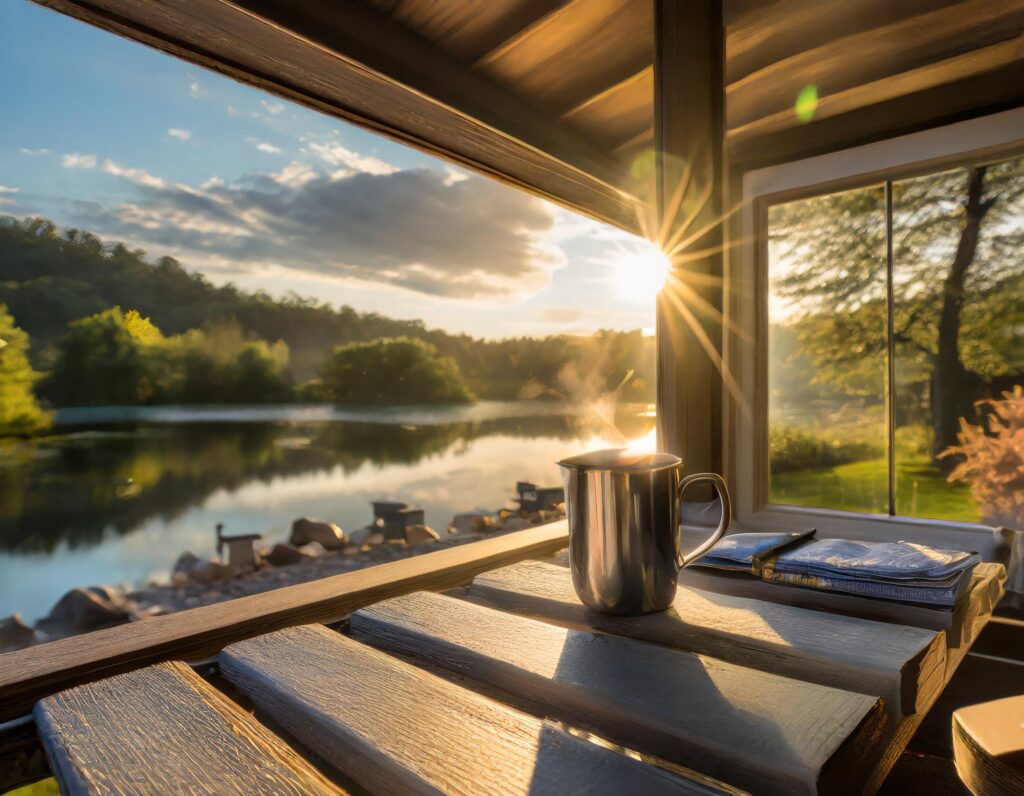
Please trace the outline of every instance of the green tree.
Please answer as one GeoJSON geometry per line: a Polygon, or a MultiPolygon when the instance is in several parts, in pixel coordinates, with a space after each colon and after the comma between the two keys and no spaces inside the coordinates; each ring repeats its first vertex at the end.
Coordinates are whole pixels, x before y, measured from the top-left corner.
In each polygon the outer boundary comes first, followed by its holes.
{"type": "Polygon", "coordinates": [[[0,304],[0,436],[32,434],[48,428],[50,420],[49,415],[41,409],[36,399],[33,389],[40,376],[31,366],[28,358],[29,336],[14,324],[14,320],[4,305],[0,304]]]}
{"type": "Polygon", "coordinates": [[[58,406],[132,405],[145,404],[158,392],[165,377],[162,358],[155,354],[164,338],[159,330],[133,310],[124,315],[118,306],[71,323],[58,342],[52,370],[43,385],[44,394],[58,406]]]}
{"type": "MultiPolygon", "coordinates": [[[[901,381],[912,377],[924,382],[923,401],[927,404],[935,454],[955,443],[960,417],[974,418],[974,401],[1018,381],[1024,371],[1024,338],[1020,333],[1024,310],[1024,157],[998,163],[948,171],[896,182],[893,195],[895,286],[894,327],[901,381]]],[[[773,283],[773,290],[797,308],[795,326],[820,379],[853,390],[874,390],[880,396],[886,338],[884,202],[880,187],[839,193],[772,207],[769,225],[774,257],[790,265],[773,283]]]]}
{"type": "Polygon", "coordinates": [[[323,366],[321,372],[324,388],[336,403],[374,404],[465,403],[474,399],[454,359],[440,355],[436,347],[421,340],[402,337],[339,345],[323,366]]]}

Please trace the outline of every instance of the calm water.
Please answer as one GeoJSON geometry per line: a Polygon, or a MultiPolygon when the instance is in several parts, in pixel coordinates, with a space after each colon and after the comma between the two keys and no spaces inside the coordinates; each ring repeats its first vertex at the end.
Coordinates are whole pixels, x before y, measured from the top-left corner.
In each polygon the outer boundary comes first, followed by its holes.
{"type": "MultiPolygon", "coordinates": [[[[142,410],[75,410],[61,414],[55,437],[0,449],[0,617],[18,611],[30,622],[46,614],[54,602],[70,587],[99,584],[140,584],[153,577],[166,577],[181,551],[188,549],[201,556],[215,553],[214,525],[223,521],[228,533],[259,532],[267,544],[286,539],[293,519],[305,515],[327,518],[347,529],[362,527],[370,520],[369,500],[392,496],[425,507],[428,524],[442,532],[454,513],[478,509],[496,510],[513,497],[517,479],[557,485],[555,460],[569,453],[611,445],[621,439],[611,427],[594,424],[559,405],[484,402],[466,407],[410,407],[362,412],[321,407],[165,408],[142,410]]],[[[615,425],[628,439],[643,436],[653,427],[653,418],[625,410],[616,416],[615,425]]]]}

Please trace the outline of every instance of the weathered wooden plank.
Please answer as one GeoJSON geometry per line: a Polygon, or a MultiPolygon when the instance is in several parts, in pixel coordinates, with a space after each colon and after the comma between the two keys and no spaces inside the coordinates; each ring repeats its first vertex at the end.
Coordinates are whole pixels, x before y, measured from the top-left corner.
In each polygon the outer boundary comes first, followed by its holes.
{"type": "Polygon", "coordinates": [[[337,621],[355,609],[389,597],[414,590],[452,587],[466,581],[479,572],[534,555],[548,554],[567,544],[567,525],[562,521],[538,527],[222,603],[184,611],[0,655],[0,721],[26,714],[37,699],[75,685],[172,658],[197,660],[210,656],[231,642],[299,623],[337,621]]]}
{"type": "Polygon", "coordinates": [[[41,701],[34,710],[37,726],[62,794],[169,794],[173,793],[262,794],[336,794],[342,792],[287,745],[182,663],[167,662],[59,693],[41,701]]]}
{"type": "Polygon", "coordinates": [[[549,723],[521,713],[320,626],[302,626],[244,641],[222,650],[219,657],[223,673],[256,704],[326,762],[344,772],[356,783],[374,793],[528,794],[599,793],[720,793],[709,785],[685,779],[570,735],[549,723]]]}
{"type": "Polygon", "coordinates": [[[756,600],[713,593],[681,586],[670,611],[625,619],[587,611],[575,595],[568,569],[543,562],[527,561],[514,566],[477,575],[467,593],[468,600],[573,628],[587,628],[684,649],[781,675],[871,695],[882,695],[894,713],[913,713],[942,687],[945,666],[945,639],[941,632],[869,621],[756,600]]]}
{"type": "Polygon", "coordinates": [[[869,752],[883,721],[881,699],[782,677],[661,646],[603,634],[561,628],[476,605],[447,596],[421,592],[379,603],[356,612],[351,619],[352,636],[409,659],[423,661],[494,689],[517,706],[576,725],[644,753],[652,754],[760,793],[831,793],[856,789],[856,762],[869,752]]]}
{"type": "MultiPolygon", "coordinates": [[[[698,567],[689,567],[680,574],[680,581],[683,585],[705,591],[767,601],[811,609],[945,632],[948,647],[960,646],[962,636],[970,634],[971,628],[965,628],[965,624],[974,622],[981,611],[969,608],[967,603],[972,600],[991,600],[998,592],[1003,569],[1000,565],[983,563],[976,567],[957,610],[947,610],[809,589],[769,582],[741,573],[718,572],[698,567]]],[[[554,557],[554,562],[567,565],[567,557],[560,553],[554,557]]]]}
{"type": "MultiPolygon", "coordinates": [[[[410,73],[402,58],[410,32],[403,29],[369,35],[364,29],[367,16],[352,4],[287,3],[275,0],[135,0],[35,0],[41,4],[307,106],[344,119],[626,229],[637,231],[637,202],[620,187],[616,167],[582,139],[558,130],[559,126],[497,86],[463,70],[460,75],[446,63],[421,63],[415,72],[444,95],[438,98],[420,86],[403,84],[392,72],[410,73]],[[364,57],[395,41],[399,44],[391,70],[382,68],[383,60],[370,67],[336,48],[359,43],[364,57]],[[251,12],[243,3],[266,12],[267,18],[251,12]],[[447,76],[442,83],[431,77],[436,70],[447,76]],[[349,26],[330,23],[342,15],[349,26]]],[[[430,43],[422,39],[416,49],[423,52],[430,43]]]]}
{"type": "Polygon", "coordinates": [[[1024,695],[964,707],[954,712],[952,718],[952,730],[954,757],[959,775],[972,793],[988,796],[1018,796],[1024,792],[1024,695]]]}

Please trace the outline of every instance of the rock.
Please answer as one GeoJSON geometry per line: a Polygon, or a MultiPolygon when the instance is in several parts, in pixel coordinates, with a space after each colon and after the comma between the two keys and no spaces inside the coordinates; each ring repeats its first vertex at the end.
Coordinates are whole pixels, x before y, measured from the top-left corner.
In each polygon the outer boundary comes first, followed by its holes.
{"type": "Polygon", "coordinates": [[[200,562],[199,558],[189,551],[184,551],[177,560],[172,571],[172,579],[174,574],[183,574],[187,576],[200,562]]]}
{"type": "Polygon", "coordinates": [[[76,588],[66,593],[54,606],[49,615],[37,623],[38,627],[47,632],[74,634],[125,622],[130,619],[130,613],[123,607],[116,605],[109,599],[88,589],[76,588]]]}
{"type": "Polygon", "coordinates": [[[385,541],[385,536],[381,533],[374,533],[365,539],[365,545],[374,546],[383,544],[385,541]]]}
{"type": "Polygon", "coordinates": [[[530,527],[534,524],[525,518],[518,516],[510,516],[502,521],[501,526],[502,530],[518,530],[530,527]]]}
{"type": "Polygon", "coordinates": [[[320,556],[327,552],[327,550],[323,545],[318,542],[311,542],[300,547],[299,549],[306,555],[312,557],[320,556]]]}
{"type": "Polygon", "coordinates": [[[334,523],[306,517],[298,519],[293,522],[289,542],[294,545],[300,546],[313,542],[321,543],[326,549],[339,549],[345,545],[347,540],[344,531],[334,523]]]}
{"type": "Polygon", "coordinates": [[[283,566],[297,563],[308,557],[302,550],[290,544],[284,543],[277,543],[262,559],[273,566],[283,566]]]}
{"type": "Polygon", "coordinates": [[[0,620],[0,652],[17,650],[32,645],[36,640],[36,633],[34,629],[25,623],[19,613],[15,613],[10,616],[0,620]]]}
{"type": "Polygon", "coordinates": [[[234,571],[230,566],[221,563],[216,557],[202,562],[193,568],[189,574],[190,580],[197,583],[209,583],[220,580],[231,580],[235,575],[234,571]]]}
{"type": "Polygon", "coordinates": [[[447,529],[449,534],[477,533],[484,532],[495,529],[496,525],[493,517],[489,514],[485,512],[467,512],[454,515],[447,529]]]}
{"type": "Polygon", "coordinates": [[[433,543],[440,540],[439,534],[433,529],[424,525],[413,525],[405,529],[405,541],[410,546],[414,546],[433,543]]]}
{"type": "Polygon", "coordinates": [[[360,548],[357,544],[350,544],[341,550],[342,555],[348,556],[356,554],[359,552],[360,548]]]}
{"type": "Polygon", "coordinates": [[[348,543],[360,548],[372,534],[376,532],[376,529],[367,527],[355,530],[348,535],[348,543]]]}

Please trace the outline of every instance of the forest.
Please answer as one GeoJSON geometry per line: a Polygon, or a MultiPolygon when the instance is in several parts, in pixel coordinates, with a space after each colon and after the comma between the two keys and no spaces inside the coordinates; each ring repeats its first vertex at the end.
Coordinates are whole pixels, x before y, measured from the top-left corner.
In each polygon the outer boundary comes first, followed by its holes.
{"type": "Polygon", "coordinates": [[[640,331],[602,331],[591,335],[489,340],[427,328],[421,321],[396,320],[291,294],[281,299],[229,285],[217,286],[169,256],[150,261],[145,252],[77,229],[61,229],[46,219],[2,217],[0,223],[0,338],[6,342],[0,365],[7,375],[0,397],[0,432],[21,434],[46,425],[42,407],[319,401],[354,404],[429,403],[550,398],[576,400],[614,393],[625,402],[651,402],[654,395],[654,346],[640,331]]]}

